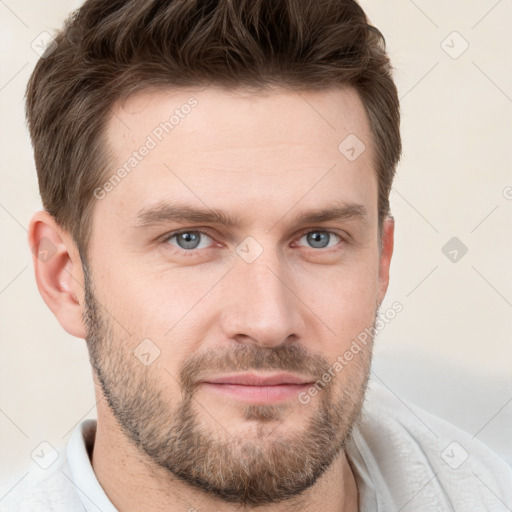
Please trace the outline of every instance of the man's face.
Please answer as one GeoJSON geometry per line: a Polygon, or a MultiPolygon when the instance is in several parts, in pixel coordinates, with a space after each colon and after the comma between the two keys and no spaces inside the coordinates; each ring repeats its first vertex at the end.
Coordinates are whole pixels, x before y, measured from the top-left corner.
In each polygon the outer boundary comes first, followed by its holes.
{"type": "MultiPolygon", "coordinates": [[[[97,194],[86,284],[86,320],[91,361],[110,409],[127,438],[155,463],[182,479],[227,501],[257,504],[276,502],[298,494],[313,484],[339,455],[361,410],[371,359],[371,342],[337,373],[331,370],[359,333],[372,326],[387,285],[387,266],[378,251],[377,182],[373,161],[370,128],[361,101],[352,89],[296,93],[277,90],[267,96],[210,88],[206,90],[141,92],[116,109],[108,127],[108,142],[115,157],[112,174],[128,162],[124,172],[97,194]],[[261,377],[287,373],[306,383],[259,386],[211,383],[216,379],[249,373],[261,377]],[[315,394],[307,392],[330,368],[334,377],[315,394]],[[340,216],[312,218],[313,214],[337,208],[340,216]],[[178,108],[172,129],[164,124],[178,108]],[[353,136],[339,147],[351,133],[366,145],[365,152],[353,136]]],[[[384,233],[392,232],[392,223],[384,224],[384,233]]]]}

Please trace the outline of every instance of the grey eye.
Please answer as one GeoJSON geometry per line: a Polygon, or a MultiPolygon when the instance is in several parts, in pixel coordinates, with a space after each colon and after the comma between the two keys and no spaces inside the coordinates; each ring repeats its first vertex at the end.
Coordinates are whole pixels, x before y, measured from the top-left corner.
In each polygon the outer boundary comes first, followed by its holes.
{"type": "Polygon", "coordinates": [[[209,236],[199,231],[185,231],[183,232],[177,233],[171,236],[167,240],[169,244],[174,238],[176,242],[171,244],[177,246],[178,248],[186,250],[191,250],[203,248],[207,247],[208,245],[209,236]]]}
{"type": "Polygon", "coordinates": [[[320,231],[312,231],[306,234],[302,238],[306,238],[307,244],[311,247],[318,249],[322,249],[331,246],[335,245],[340,237],[334,233],[327,231],[320,231]]]}

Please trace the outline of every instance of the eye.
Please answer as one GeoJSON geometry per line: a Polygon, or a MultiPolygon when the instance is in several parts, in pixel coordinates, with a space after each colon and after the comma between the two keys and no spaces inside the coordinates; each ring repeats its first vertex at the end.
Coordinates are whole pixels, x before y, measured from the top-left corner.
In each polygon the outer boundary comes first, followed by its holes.
{"type": "Polygon", "coordinates": [[[201,231],[195,231],[189,230],[170,234],[162,241],[171,245],[176,245],[179,249],[188,250],[194,250],[207,248],[209,245],[208,240],[206,240],[206,244],[204,239],[212,240],[207,234],[201,231]],[[169,242],[175,238],[176,244],[169,242]]]}
{"type": "MultiPolygon", "coordinates": [[[[162,239],[162,243],[167,245],[173,246],[179,252],[180,250],[191,255],[195,255],[195,251],[212,247],[213,238],[204,231],[190,229],[169,233],[162,239]]],[[[334,249],[343,239],[340,235],[328,230],[310,230],[305,232],[296,240],[300,241],[304,239],[309,248],[327,250],[334,249]]],[[[295,242],[294,245],[304,245],[301,243],[295,242]]]]}
{"type": "Polygon", "coordinates": [[[323,230],[313,230],[315,231],[310,231],[302,235],[299,240],[300,240],[305,238],[310,247],[317,249],[321,249],[330,248],[336,246],[339,241],[342,241],[341,237],[335,233],[331,231],[323,230]]]}

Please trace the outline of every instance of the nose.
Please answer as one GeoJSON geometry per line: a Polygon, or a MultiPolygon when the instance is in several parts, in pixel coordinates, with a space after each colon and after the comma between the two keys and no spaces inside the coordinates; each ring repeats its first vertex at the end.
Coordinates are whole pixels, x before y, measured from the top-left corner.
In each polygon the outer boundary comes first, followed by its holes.
{"type": "Polygon", "coordinates": [[[270,255],[271,250],[265,250],[263,254],[255,261],[248,263],[242,259],[236,260],[235,267],[231,272],[226,285],[230,291],[229,295],[230,299],[224,307],[221,315],[223,332],[229,338],[242,343],[250,343],[265,347],[273,347],[292,340],[304,338],[305,321],[301,313],[303,304],[297,294],[296,287],[289,268],[282,264],[276,254],[270,255]]]}

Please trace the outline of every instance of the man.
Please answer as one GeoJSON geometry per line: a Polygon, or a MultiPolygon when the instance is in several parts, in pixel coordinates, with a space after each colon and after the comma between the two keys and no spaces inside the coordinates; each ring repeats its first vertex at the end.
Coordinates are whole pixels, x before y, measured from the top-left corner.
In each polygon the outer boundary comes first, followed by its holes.
{"type": "Polygon", "coordinates": [[[429,417],[429,428],[377,386],[366,396],[376,324],[388,284],[395,222],[389,211],[389,192],[401,150],[398,100],[382,38],[355,1],[293,2],[289,0],[196,2],[181,0],[158,2],[88,0],[67,23],[33,73],[27,91],[27,113],[44,209],[34,215],[28,228],[38,286],[43,298],[66,331],[87,341],[97,397],[98,420],[79,423],[59,464],[17,486],[0,504],[1,510],[204,511],[264,510],[269,511],[500,511],[512,508],[512,470],[486,447],[437,418],[429,417]]]}

